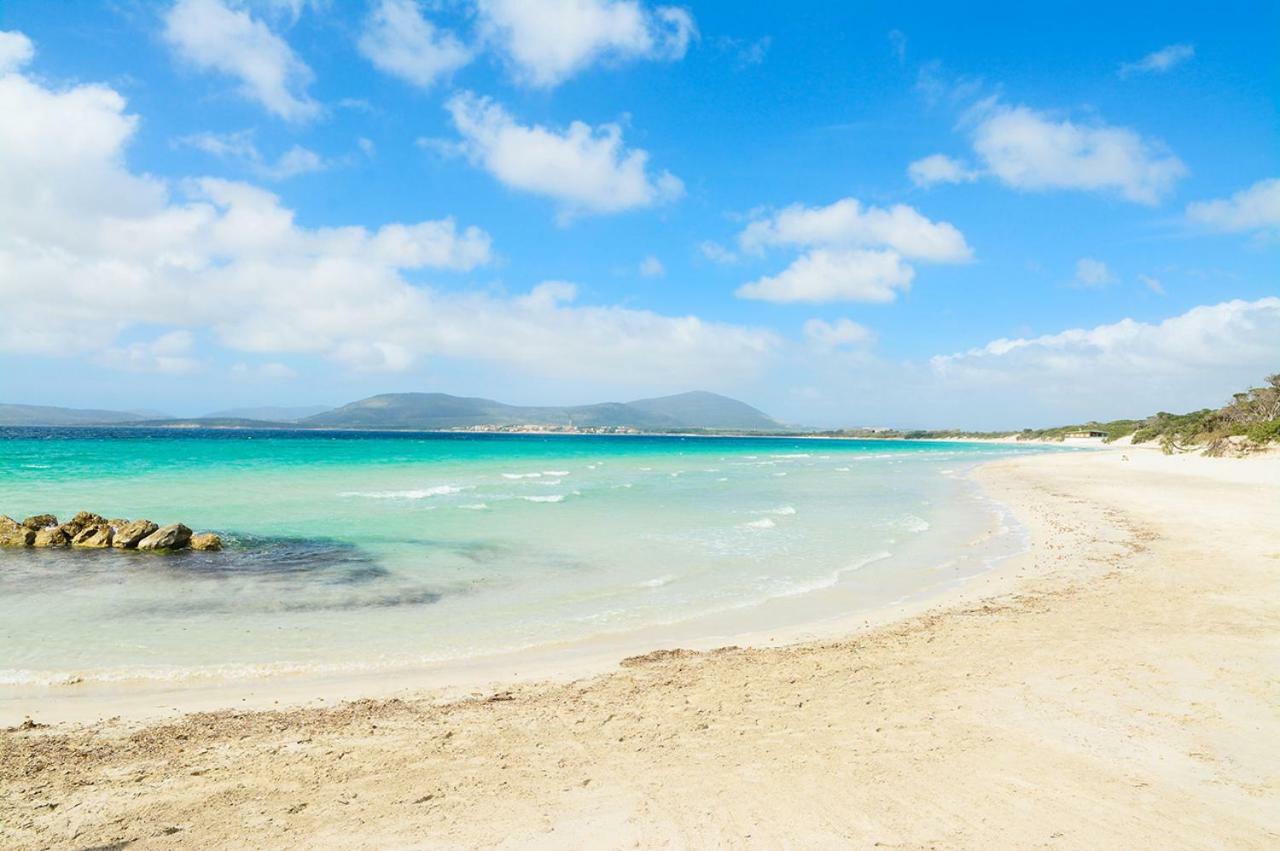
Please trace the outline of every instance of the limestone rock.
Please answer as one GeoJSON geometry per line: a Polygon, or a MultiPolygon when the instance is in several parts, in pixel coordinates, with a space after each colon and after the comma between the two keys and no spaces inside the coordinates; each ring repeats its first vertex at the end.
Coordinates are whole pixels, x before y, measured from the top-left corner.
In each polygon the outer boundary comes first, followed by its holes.
{"type": "Polygon", "coordinates": [[[194,550],[209,551],[218,551],[222,549],[221,537],[214,533],[199,533],[191,536],[189,543],[190,548],[194,550]]]}
{"type": "Polygon", "coordinates": [[[102,525],[107,523],[106,519],[99,515],[89,512],[79,512],[70,520],[63,524],[63,528],[74,538],[76,536],[87,527],[97,525],[102,525]]]}
{"type": "Polygon", "coordinates": [[[0,515],[0,546],[17,547],[31,546],[36,532],[21,525],[8,516],[0,515]]]}
{"type": "Polygon", "coordinates": [[[131,549],[137,547],[141,541],[158,530],[158,524],[145,519],[131,521],[122,521],[116,526],[113,541],[113,547],[124,549],[131,549]]]}
{"type": "Polygon", "coordinates": [[[37,531],[50,527],[54,527],[58,525],[57,518],[51,514],[40,514],[28,517],[22,521],[22,526],[37,531]]]}
{"type": "Polygon", "coordinates": [[[42,528],[34,533],[33,546],[40,548],[58,548],[71,546],[71,536],[60,526],[42,528]]]}
{"type": "Polygon", "coordinates": [[[104,522],[85,526],[72,540],[73,546],[83,548],[94,548],[99,549],[111,547],[113,535],[113,531],[110,525],[104,522]]]}
{"type": "Polygon", "coordinates": [[[161,527],[137,543],[137,550],[165,550],[180,549],[186,547],[191,538],[192,532],[187,526],[180,523],[161,527]]]}

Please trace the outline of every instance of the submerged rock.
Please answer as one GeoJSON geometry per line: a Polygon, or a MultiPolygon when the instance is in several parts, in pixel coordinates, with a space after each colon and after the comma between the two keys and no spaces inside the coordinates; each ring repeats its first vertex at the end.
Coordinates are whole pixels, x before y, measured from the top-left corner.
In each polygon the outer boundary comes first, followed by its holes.
{"type": "Polygon", "coordinates": [[[104,522],[86,526],[72,539],[72,545],[81,548],[95,548],[99,549],[111,547],[113,536],[113,528],[108,524],[104,522]]]}
{"type": "Polygon", "coordinates": [[[191,536],[189,543],[190,548],[194,550],[207,551],[218,551],[222,549],[222,543],[220,538],[217,534],[211,533],[199,533],[191,536]]]}
{"type": "Polygon", "coordinates": [[[159,529],[158,524],[145,519],[130,521],[120,521],[116,526],[113,541],[113,547],[124,549],[131,549],[137,547],[141,541],[159,529]]]}
{"type": "Polygon", "coordinates": [[[40,548],[56,548],[67,547],[71,545],[71,537],[61,525],[39,529],[34,535],[33,546],[40,548]]]}
{"type": "Polygon", "coordinates": [[[29,529],[37,531],[50,527],[54,527],[58,525],[56,516],[49,514],[41,514],[28,517],[22,521],[21,525],[29,529]]]}
{"type": "Polygon", "coordinates": [[[185,548],[191,539],[192,533],[191,528],[179,523],[161,527],[137,543],[137,550],[168,550],[185,548]]]}
{"type": "Polygon", "coordinates": [[[36,532],[23,526],[8,516],[0,515],[0,546],[17,547],[24,547],[32,545],[36,532]]]}

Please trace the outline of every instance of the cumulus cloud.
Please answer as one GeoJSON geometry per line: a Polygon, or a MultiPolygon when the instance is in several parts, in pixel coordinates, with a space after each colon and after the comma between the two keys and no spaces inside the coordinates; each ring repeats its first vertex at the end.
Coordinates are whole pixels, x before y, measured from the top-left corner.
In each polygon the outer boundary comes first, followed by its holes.
{"type": "Polygon", "coordinates": [[[938,184],[948,184],[972,182],[979,178],[979,173],[966,167],[962,162],[942,154],[934,154],[912,162],[908,168],[908,175],[916,186],[923,188],[938,184]]]}
{"type": "Polygon", "coordinates": [[[16,70],[30,62],[34,56],[34,46],[28,37],[23,33],[14,31],[0,31],[0,73],[16,70]]]}
{"type": "Polygon", "coordinates": [[[639,265],[639,271],[642,276],[647,277],[662,277],[667,273],[664,265],[659,258],[653,255],[648,255],[643,259],[639,265]]]}
{"type": "Polygon", "coordinates": [[[116,91],[96,84],[52,90],[18,73],[0,75],[0,180],[0,299],[10,306],[9,321],[0,326],[0,351],[57,356],[81,355],[124,368],[185,369],[194,335],[216,347],[274,359],[295,355],[321,357],[353,369],[403,369],[431,356],[485,361],[561,379],[586,377],[643,383],[665,380],[674,373],[696,380],[752,373],[780,344],[772,332],[615,306],[578,305],[573,286],[549,283],[522,296],[447,290],[417,281],[423,273],[474,270],[491,260],[490,238],[484,231],[446,219],[365,227],[302,227],[277,195],[249,183],[201,178],[174,185],[129,171],[123,155],[137,123],[116,91]],[[148,343],[129,342],[142,332],[159,334],[148,343]]]}
{"type": "Polygon", "coordinates": [[[262,22],[253,18],[248,11],[231,9],[220,0],[179,0],[165,15],[164,38],[181,58],[200,70],[217,72],[237,79],[242,96],[258,103],[274,115],[294,122],[314,118],[322,109],[306,92],[313,76],[311,70],[294,52],[289,45],[262,22]]]}
{"type": "Polygon", "coordinates": [[[888,302],[895,300],[898,292],[908,289],[915,273],[896,252],[860,249],[815,249],[802,255],[777,275],[766,276],[738,288],[735,294],[742,298],[784,303],[820,303],[837,301],[888,302]]]}
{"type": "Polygon", "coordinates": [[[1234,194],[1230,198],[1190,203],[1186,210],[1187,218],[1194,223],[1216,230],[1231,232],[1255,231],[1280,234],[1280,179],[1273,178],[1259,181],[1251,186],[1234,194]]]}
{"type": "Polygon", "coordinates": [[[357,44],[359,51],[380,70],[422,88],[427,88],[469,62],[472,57],[471,51],[453,34],[438,27],[425,17],[417,0],[380,0],[370,11],[357,44]]]}
{"type": "Polygon", "coordinates": [[[464,91],[451,99],[446,106],[462,139],[462,148],[468,158],[507,186],[558,200],[564,219],[582,212],[611,213],[673,201],[683,194],[683,183],[668,171],[652,172],[648,165],[649,155],[645,150],[625,148],[620,126],[609,123],[595,127],[577,120],[563,130],[519,123],[503,108],[491,100],[464,91]]]}
{"type": "Polygon", "coordinates": [[[845,198],[824,207],[808,207],[798,204],[791,205],[766,218],[759,218],[749,223],[739,235],[739,243],[744,251],[759,253],[767,246],[885,246],[907,257],[934,262],[963,262],[972,258],[972,252],[961,232],[949,223],[931,221],[910,206],[901,204],[888,208],[864,206],[856,199],[845,198]]]}
{"type": "Polygon", "coordinates": [[[698,246],[698,252],[706,259],[718,264],[725,265],[736,263],[738,259],[737,254],[719,243],[709,240],[704,240],[698,246]]]}
{"type": "Polygon", "coordinates": [[[1062,189],[1114,192],[1131,201],[1153,205],[1171,192],[1175,183],[1187,173],[1186,165],[1156,142],[1145,139],[1132,129],[1098,123],[1080,124],[1067,120],[1059,120],[1027,107],[986,104],[975,113],[980,116],[973,135],[973,147],[988,172],[1010,187],[1031,191],[1062,189]]]}
{"type": "Polygon", "coordinates": [[[652,8],[634,0],[541,0],[536,4],[523,0],[479,0],[480,27],[486,39],[502,50],[521,81],[536,87],[552,87],[596,62],[644,59],[671,61],[683,58],[691,41],[698,36],[692,13],[677,6],[659,6],[652,8]]]}
{"type": "Polygon", "coordinates": [[[1254,384],[1280,361],[1280,298],[1272,297],[1252,301],[1237,300],[1197,307],[1172,318],[1150,323],[1128,319],[1087,329],[1079,328],[1033,338],[999,339],[968,351],[932,358],[934,372],[960,385],[992,385],[1023,386],[1033,393],[1060,394],[1082,392],[1104,399],[1112,409],[1118,400],[1130,400],[1135,406],[1133,413],[1148,413],[1156,407],[1176,411],[1177,398],[1254,384]]]}
{"type": "Polygon", "coordinates": [[[780,273],[744,285],[736,291],[739,297],[780,302],[803,302],[850,301],[889,302],[911,285],[915,272],[905,259],[936,263],[961,263],[972,259],[972,251],[959,230],[947,222],[933,222],[908,205],[896,205],[890,208],[864,207],[856,199],[846,198],[824,207],[807,207],[797,204],[749,222],[737,239],[744,253],[759,255],[771,246],[808,249],[780,273]]]}
{"type": "Polygon", "coordinates": [[[817,318],[806,321],[803,327],[804,336],[816,347],[823,350],[832,350],[844,348],[862,348],[870,346],[875,342],[876,336],[871,330],[847,318],[840,318],[831,323],[817,318]]]}
{"type": "Polygon", "coordinates": [[[1136,62],[1121,64],[1118,74],[1122,77],[1127,77],[1135,74],[1158,73],[1164,73],[1194,57],[1195,53],[1194,45],[1187,43],[1180,43],[1167,46],[1148,54],[1136,62]]]}
{"type": "Polygon", "coordinates": [[[1076,262],[1074,284],[1084,288],[1101,288],[1115,281],[1115,277],[1105,262],[1093,258],[1085,257],[1080,259],[1076,262]]]}
{"type": "Polygon", "coordinates": [[[255,174],[273,180],[282,180],[301,175],[326,170],[330,164],[316,152],[296,144],[282,154],[274,161],[267,161],[257,147],[251,131],[240,131],[231,133],[219,134],[207,132],[189,135],[175,141],[179,144],[189,146],[220,158],[239,162],[255,174]]]}

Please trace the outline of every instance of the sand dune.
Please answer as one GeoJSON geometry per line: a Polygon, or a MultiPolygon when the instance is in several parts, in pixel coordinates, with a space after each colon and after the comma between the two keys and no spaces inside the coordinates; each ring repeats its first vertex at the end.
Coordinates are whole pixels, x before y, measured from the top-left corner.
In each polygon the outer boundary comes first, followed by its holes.
{"type": "Polygon", "coordinates": [[[652,654],[592,680],[519,686],[449,705],[432,698],[355,702],[336,708],[188,715],[173,723],[111,722],[0,733],[0,846],[21,848],[86,847],[128,843],[130,848],[364,847],[837,847],[1274,848],[1280,844],[1280,464],[1275,459],[1209,460],[1130,450],[1018,458],[986,466],[977,475],[1033,531],[1033,550],[987,583],[985,600],[953,601],[913,619],[838,641],[771,649],[652,654]]]}

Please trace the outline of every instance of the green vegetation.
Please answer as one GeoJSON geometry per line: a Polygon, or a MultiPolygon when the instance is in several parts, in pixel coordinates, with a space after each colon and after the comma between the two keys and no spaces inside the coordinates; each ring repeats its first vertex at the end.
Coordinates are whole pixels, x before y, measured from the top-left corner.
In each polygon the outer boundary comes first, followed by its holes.
{"type": "Polygon", "coordinates": [[[1219,409],[1205,409],[1183,414],[1160,412],[1143,420],[1119,420],[1103,423],[1092,422],[1087,424],[1040,430],[1025,430],[1019,435],[1020,439],[1062,439],[1072,432],[1091,431],[1105,432],[1104,442],[1111,442],[1131,434],[1134,445],[1157,441],[1166,453],[1204,446],[1206,454],[1220,455],[1230,451],[1247,451],[1280,439],[1280,372],[1267,377],[1267,385],[1235,394],[1231,402],[1219,409]]]}

